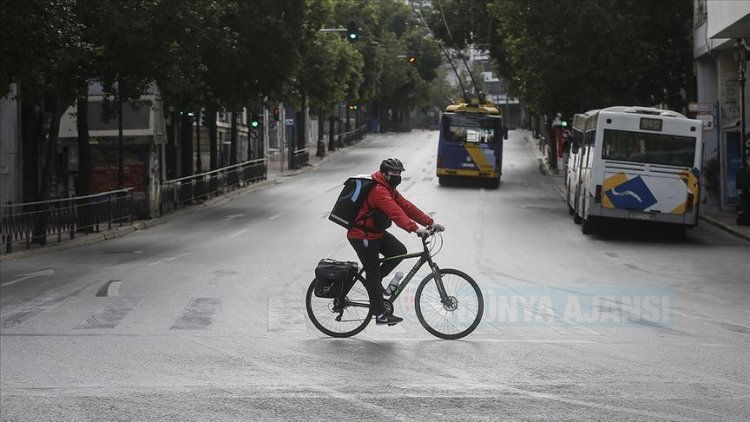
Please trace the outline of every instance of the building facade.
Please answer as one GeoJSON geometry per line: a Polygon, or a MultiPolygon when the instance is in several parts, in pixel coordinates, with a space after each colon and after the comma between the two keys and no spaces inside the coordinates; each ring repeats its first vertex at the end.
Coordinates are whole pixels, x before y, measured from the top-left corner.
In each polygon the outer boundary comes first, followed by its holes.
{"type": "MultiPolygon", "coordinates": [[[[694,0],[694,13],[693,52],[697,85],[697,102],[691,107],[695,117],[704,120],[704,144],[703,201],[717,205],[723,209],[732,210],[739,201],[736,190],[736,174],[742,169],[741,126],[741,103],[748,98],[748,84],[741,91],[739,50],[750,48],[750,2],[730,0],[694,0]]],[[[745,122],[750,116],[745,107],[745,122]]]]}

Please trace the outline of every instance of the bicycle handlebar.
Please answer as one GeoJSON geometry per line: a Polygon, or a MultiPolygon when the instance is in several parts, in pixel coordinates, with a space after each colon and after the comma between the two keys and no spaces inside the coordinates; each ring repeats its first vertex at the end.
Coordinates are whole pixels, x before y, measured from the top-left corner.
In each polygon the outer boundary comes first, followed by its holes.
{"type": "Polygon", "coordinates": [[[429,236],[433,236],[437,233],[441,231],[442,230],[437,230],[437,229],[431,226],[429,227],[427,227],[423,230],[427,231],[427,235],[425,236],[423,236],[418,233],[416,233],[418,237],[419,237],[423,240],[426,240],[429,236]]]}

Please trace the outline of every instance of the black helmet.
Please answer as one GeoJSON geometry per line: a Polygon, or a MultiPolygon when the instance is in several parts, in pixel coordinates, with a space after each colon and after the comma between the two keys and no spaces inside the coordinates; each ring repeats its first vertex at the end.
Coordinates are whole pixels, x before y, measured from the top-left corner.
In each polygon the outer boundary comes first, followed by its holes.
{"type": "Polygon", "coordinates": [[[381,173],[385,173],[389,170],[402,172],[405,170],[401,161],[395,158],[387,158],[381,162],[380,169],[381,173]]]}

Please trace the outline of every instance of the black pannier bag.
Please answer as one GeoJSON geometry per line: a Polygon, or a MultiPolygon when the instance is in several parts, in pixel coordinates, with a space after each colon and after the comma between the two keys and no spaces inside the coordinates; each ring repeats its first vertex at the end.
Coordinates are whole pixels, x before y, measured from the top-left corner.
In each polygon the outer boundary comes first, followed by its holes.
{"type": "Polygon", "coordinates": [[[345,295],[345,288],[350,288],[350,282],[355,276],[358,270],[358,264],[354,262],[347,262],[337,261],[330,259],[322,259],[319,263],[315,270],[315,277],[316,281],[314,291],[315,297],[326,298],[339,298],[345,295]]]}

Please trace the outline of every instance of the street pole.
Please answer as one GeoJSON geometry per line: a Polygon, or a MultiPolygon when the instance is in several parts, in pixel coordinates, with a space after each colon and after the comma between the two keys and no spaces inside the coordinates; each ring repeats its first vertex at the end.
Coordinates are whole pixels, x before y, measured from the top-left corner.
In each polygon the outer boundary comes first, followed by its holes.
{"type": "Polygon", "coordinates": [[[747,50],[743,44],[741,39],[736,39],[735,46],[735,60],[737,61],[739,73],[738,77],[740,88],[740,134],[742,166],[742,170],[737,176],[736,187],[739,192],[739,205],[736,220],[737,225],[750,225],[750,140],[746,135],[745,87],[745,75],[746,65],[748,57],[747,50]]]}

